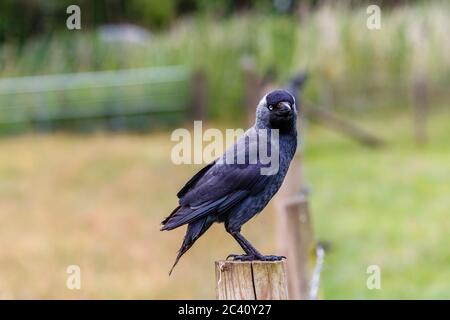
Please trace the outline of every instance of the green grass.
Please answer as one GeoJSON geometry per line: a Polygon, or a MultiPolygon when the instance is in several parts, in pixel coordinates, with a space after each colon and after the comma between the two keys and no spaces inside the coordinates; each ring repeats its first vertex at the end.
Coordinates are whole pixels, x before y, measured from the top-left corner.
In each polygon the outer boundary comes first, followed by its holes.
{"type": "Polygon", "coordinates": [[[419,148],[411,142],[411,120],[407,118],[394,119],[389,121],[362,121],[370,128],[389,138],[390,144],[381,150],[365,149],[330,133],[311,131],[306,152],[306,174],[313,190],[311,200],[317,238],[331,243],[331,250],[327,256],[323,276],[323,288],[324,298],[354,298],[359,299],[388,298],[450,298],[450,273],[446,266],[450,261],[450,254],[445,248],[450,238],[445,230],[449,227],[448,214],[450,207],[450,151],[448,141],[450,134],[449,125],[449,113],[442,116],[435,116],[430,123],[430,144],[419,148]],[[380,266],[382,277],[382,290],[367,290],[366,285],[366,268],[373,264],[380,266]]]}
{"type": "MultiPolygon", "coordinates": [[[[175,206],[177,189],[199,168],[173,165],[170,161],[171,142],[169,132],[149,135],[79,135],[23,136],[0,140],[0,238],[0,265],[0,298],[214,298],[214,276],[213,261],[240,250],[221,225],[213,226],[183,258],[170,278],[167,274],[185,231],[159,232],[159,223],[175,206]],[[82,290],[70,291],[65,287],[67,265],[79,264],[82,274],[82,290]]],[[[449,127],[450,113],[438,111],[429,119],[430,144],[419,148],[412,141],[411,118],[405,114],[386,117],[362,117],[357,121],[388,139],[389,145],[380,149],[368,149],[315,125],[308,125],[306,132],[305,157],[305,175],[311,190],[311,208],[316,239],[330,243],[330,249],[326,256],[321,285],[322,298],[376,299],[381,298],[450,298],[450,254],[447,247],[450,240],[448,213],[450,208],[450,131],[449,127]],[[381,290],[366,289],[367,267],[373,263],[381,267],[381,290]]],[[[243,232],[263,253],[275,253],[274,212],[271,204],[263,213],[243,227],[243,232]]]]}

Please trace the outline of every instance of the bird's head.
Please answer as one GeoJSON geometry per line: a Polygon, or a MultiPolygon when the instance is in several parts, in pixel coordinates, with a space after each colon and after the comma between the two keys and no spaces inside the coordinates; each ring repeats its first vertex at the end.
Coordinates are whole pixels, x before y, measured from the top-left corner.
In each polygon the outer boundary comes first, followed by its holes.
{"type": "Polygon", "coordinates": [[[285,90],[274,90],[264,96],[261,100],[257,107],[256,116],[256,127],[266,129],[279,129],[281,132],[288,131],[296,127],[297,112],[294,98],[290,93],[285,90]]]}

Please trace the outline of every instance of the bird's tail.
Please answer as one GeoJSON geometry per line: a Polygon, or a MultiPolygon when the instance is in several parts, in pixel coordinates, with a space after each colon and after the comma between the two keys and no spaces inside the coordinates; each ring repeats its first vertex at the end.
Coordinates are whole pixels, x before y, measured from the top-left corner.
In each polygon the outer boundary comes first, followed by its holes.
{"type": "Polygon", "coordinates": [[[187,252],[199,237],[211,226],[214,221],[208,216],[195,221],[188,224],[187,230],[181,247],[178,252],[177,256],[173,265],[169,272],[170,276],[174,268],[177,264],[182,255],[187,252]]]}

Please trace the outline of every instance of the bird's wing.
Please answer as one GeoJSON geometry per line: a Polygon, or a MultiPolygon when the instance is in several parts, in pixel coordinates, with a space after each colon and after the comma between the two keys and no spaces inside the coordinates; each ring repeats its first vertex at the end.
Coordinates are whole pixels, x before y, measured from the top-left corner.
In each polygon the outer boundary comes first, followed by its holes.
{"type": "Polygon", "coordinates": [[[261,174],[262,165],[260,163],[250,164],[245,160],[246,164],[238,164],[242,156],[248,156],[252,147],[257,147],[257,140],[255,137],[256,132],[251,129],[235,143],[221,158],[206,166],[190,179],[177,195],[179,199],[179,207],[174,210],[163,222],[163,230],[169,230],[194,221],[211,214],[220,215],[233,207],[251,195],[257,194],[267,185],[271,183],[274,176],[261,174]],[[227,155],[231,155],[232,163],[227,162],[227,155]]]}
{"type": "Polygon", "coordinates": [[[169,217],[164,220],[162,230],[168,230],[176,228],[184,224],[192,222],[211,214],[219,215],[227,211],[251,195],[256,194],[262,190],[264,186],[271,183],[273,176],[263,175],[260,173],[261,166],[257,164],[245,165],[231,164],[219,164],[215,163],[204,168],[186,184],[180,192],[179,206],[169,217]]]}
{"type": "Polygon", "coordinates": [[[206,172],[215,164],[215,161],[214,161],[204,167],[191,178],[183,187],[177,194],[177,197],[180,198],[184,196],[194,185],[199,179],[203,177],[206,172]]]}
{"type": "MultiPolygon", "coordinates": [[[[234,192],[241,191],[256,193],[272,179],[273,175],[262,175],[261,170],[262,166],[256,158],[253,164],[250,158],[250,154],[254,150],[258,150],[259,144],[258,135],[252,127],[232,146],[228,149],[222,157],[202,169],[188,181],[178,194],[179,199],[179,204],[183,206],[197,206],[221,199],[222,197],[229,196],[234,192]]],[[[268,148],[272,148],[269,143],[268,148]]]]}
{"type": "Polygon", "coordinates": [[[217,163],[212,166],[194,183],[185,191],[179,201],[180,205],[198,206],[209,202],[218,200],[225,196],[229,196],[235,192],[239,191],[243,191],[254,194],[259,192],[270,180],[273,176],[261,175],[261,165],[257,164],[249,164],[245,165],[233,164],[219,164],[217,163]]]}

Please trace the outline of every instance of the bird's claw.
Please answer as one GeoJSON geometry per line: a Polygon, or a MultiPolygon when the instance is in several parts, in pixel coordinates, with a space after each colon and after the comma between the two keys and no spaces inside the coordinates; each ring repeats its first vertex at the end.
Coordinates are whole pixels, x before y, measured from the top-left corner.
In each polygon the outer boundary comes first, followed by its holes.
{"type": "Polygon", "coordinates": [[[238,257],[242,255],[234,254],[229,254],[226,258],[226,260],[229,260],[231,258],[234,260],[236,260],[236,257],[238,257]]]}
{"type": "Polygon", "coordinates": [[[229,256],[228,254],[227,260],[232,257],[233,261],[248,261],[259,260],[257,256],[253,255],[249,255],[245,254],[241,255],[235,254],[230,254],[229,256]]]}
{"type": "Polygon", "coordinates": [[[261,257],[264,258],[259,260],[266,261],[280,261],[284,259],[286,259],[286,257],[284,256],[270,255],[269,255],[261,257]]]}
{"type": "Polygon", "coordinates": [[[246,255],[248,254],[241,255],[235,254],[231,254],[227,256],[226,260],[228,260],[231,258],[235,261],[279,261],[287,258],[285,256],[267,255],[266,256],[262,255],[246,255]]]}

